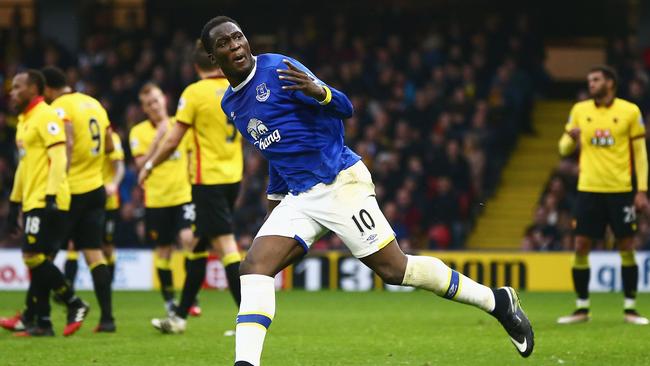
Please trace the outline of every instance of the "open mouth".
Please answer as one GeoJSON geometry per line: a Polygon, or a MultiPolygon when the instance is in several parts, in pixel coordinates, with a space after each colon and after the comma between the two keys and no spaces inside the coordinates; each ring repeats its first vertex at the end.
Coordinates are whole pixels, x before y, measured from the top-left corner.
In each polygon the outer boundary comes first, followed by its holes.
{"type": "Polygon", "coordinates": [[[239,56],[235,56],[233,60],[236,65],[241,65],[245,62],[246,58],[245,55],[237,55],[239,56]]]}

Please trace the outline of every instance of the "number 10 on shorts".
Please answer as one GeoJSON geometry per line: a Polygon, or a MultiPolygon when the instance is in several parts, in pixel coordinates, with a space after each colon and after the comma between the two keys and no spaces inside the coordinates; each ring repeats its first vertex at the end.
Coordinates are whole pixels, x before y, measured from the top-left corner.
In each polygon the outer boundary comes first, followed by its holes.
{"type": "Polygon", "coordinates": [[[353,215],[352,218],[356,226],[362,235],[365,235],[364,227],[362,227],[361,223],[369,230],[374,229],[376,225],[374,220],[367,210],[361,209],[359,213],[358,212],[359,219],[357,219],[357,215],[353,215]]]}

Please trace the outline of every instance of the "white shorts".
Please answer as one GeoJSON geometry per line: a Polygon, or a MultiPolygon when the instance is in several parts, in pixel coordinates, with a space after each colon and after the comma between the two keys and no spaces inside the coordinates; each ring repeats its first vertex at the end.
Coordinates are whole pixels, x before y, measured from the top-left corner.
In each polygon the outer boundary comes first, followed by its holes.
{"type": "Polygon", "coordinates": [[[294,238],[307,250],[319,238],[331,230],[340,237],[355,257],[362,258],[377,252],[396,238],[394,232],[378,206],[370,173],[361,160],[352,166],[340,172],[331,184],[318,184],[307,191],[296,195],[288,194],[272,212],[255,237],[275,235],[294,238]]]}

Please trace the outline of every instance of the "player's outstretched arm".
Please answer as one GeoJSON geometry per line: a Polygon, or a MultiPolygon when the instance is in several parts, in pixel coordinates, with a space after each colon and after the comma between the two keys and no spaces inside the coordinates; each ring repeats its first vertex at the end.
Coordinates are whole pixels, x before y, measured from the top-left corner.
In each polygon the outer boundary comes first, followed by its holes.
{"type": "Polygon", "coordinates": [[[326,112],[338,118],[344,119],[352,116],[353,112],[353,107],[351,102],[345,94],[327,85],[314,77],[312,73],[301,65],[296,65],[286,58],[283,62],[287,67],[287,69],[277,69],[283,90],[291,91],[295,91],[294,95],[302,102],[313,106],[320,105],[324,107],[326,112]]]}

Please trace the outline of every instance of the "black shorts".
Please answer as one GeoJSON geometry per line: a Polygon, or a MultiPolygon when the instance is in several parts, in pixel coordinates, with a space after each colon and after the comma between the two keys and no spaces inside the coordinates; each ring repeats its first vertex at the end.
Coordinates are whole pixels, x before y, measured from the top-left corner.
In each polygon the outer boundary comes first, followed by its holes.
{"type": "Polygon", "coordinates": [[[117,219],[119,214],[119,209],[112,210],[105,210],[105,217],[103,233],[103,243],[106,245],[114,245],[114,237],[116,226],[117,219]]]}
{"type": "Polygon", "coordinates": [[[635,208],[633,203],[634,197],[634,193],[630,192],[622,193],[604,193],[578,192],[575,210],[575,217],[576,221],[575,234],[589,237],[595,239],[603,239],[607,225],[610,226],[616,238],[624,238],[633,236],[636,231],[637,225],[635,208]]]}
{"type": "Polygon", "coordinates": [[[233,213],[235,201],[239,192],[239,183],[232,184],[210,185],[192,185],[192,192],[193,201],[196,205],[196,225],[195,236],[202,237],[210,239],[222,235],[233,233],[233,213]]]}
{"type": "Polygon", "coordinates": [[[65,223],[67,219],[68,213],[64,211],[47,211],[44,209],[34,209],[23,214],[23,220],[24,236],[22,248],[23,252],[43,253],[47,255],[55,255],[62,245],[64,241],[65,233],[65,223]]]}
{"type": "Polygon", "coordinates": [[[170,245],[175,242],[179,231],[186,228],[192,228],[196,216],[194,204],[190,202],[185,204],[170,207],[150,208],[145,208],[145,219],[146,241],[148,245],[158,246],[163,245],[170,245]]]}
{"type": "Polygon", "coordinates": [[[75,250],[90,249],[98,249],[101,247],[105,222],[105,210],[106,194],[103,186],[99,188],[83,194],[72,194],[68,220],[66,240],[73,240],[75,250]]]}

